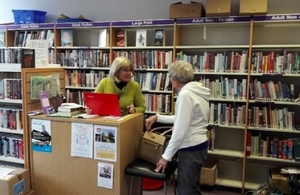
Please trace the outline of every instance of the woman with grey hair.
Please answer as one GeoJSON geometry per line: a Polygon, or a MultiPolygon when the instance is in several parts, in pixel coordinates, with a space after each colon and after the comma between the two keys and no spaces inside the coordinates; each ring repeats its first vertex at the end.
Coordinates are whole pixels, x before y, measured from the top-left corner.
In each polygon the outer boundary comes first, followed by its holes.
{"type": "MultiPolygon", "coordinates": [[[[139,84],[131,79],[133,75],[134,69],[132,64],[130,60],[124,57],[117,57],[112,63],[110,69],[109,74],[107,78],[103,78],[98,85],[95,90],[95,92],[102,93],[114,93],[118,94],[119,98],[119,102],[122,114],[125,115],[131,113],[144,113],[146,108],[144,98],[139,84]]],[[[86,111],[88,114],[91,113],[91,109],[86,108],[86,111]]]]}
{"type": "Polygon", "coordinates": [[[179,195],[197,195],[201,194],[199,181],[202,166],[207,157],[208,145],[208,139],[206,133],[208,124],[209,112],[209,104],[210,90],[202,85],[201,83],[193,81],[194,75],[194,71],[192,65],[185,61],[174,61],[169,67],[169,74],[173,87],[179,91],[175,108],[175,115],[160,115],[158,114],[147,119],[145,123],[147,131],[149,130],[154,122],[167,123],[173,123],[173,129],[171,138],[167,147],[162,157],[157,164],[155,170],[156,172],[163,171],[167,168],[167,164],[178,150],[178,191],[179,195]]]}

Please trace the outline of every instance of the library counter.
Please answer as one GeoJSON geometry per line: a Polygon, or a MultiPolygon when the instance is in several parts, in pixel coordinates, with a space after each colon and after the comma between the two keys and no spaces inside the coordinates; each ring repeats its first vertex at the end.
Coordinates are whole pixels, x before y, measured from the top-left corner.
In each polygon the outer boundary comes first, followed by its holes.
{"type": "MultiPolygon", "coordinates": [[[[51,195],[55,194],[72,195],[94,194],[109,195],[113,194],[120,195],[129,194],[130,186],[130,176],[125,175],[125,169],[128,164],[135,159],[143,130],[144,119],[143,115],[138,113],[124,116],[121,120],[111,119],[107,119],[100,117],[89,119],[66,118],[39,116],[31,116],[29,120],[29,128],[30,132],[39,121],[50,122],[50,129],[51,140],[50,144],[51,152],[37,151],[32,145],[33,140],[30,136],[30,157],[32,188],[37,195],[51,195]],[[116,151],[114,155],[116,160],[103,158],[106,154],[99,158],[98,154],[94,154],[92,158],[83,157],[74,157],[74,141],[74,133],[75,125],[85,125],[93,128],[98,127],[108,127],[107,129],[115,130],[115,145],[116,151]],[[113,167],[112,177],[104,177],[101,174],[101,166],[107,164],[113,167]],[[112,189],[108,188],[110,187],[109,178],[112,178],[112,189]],[[93,158],[98,155],[98,159],[93,158]],[[99,187],[103,185],[107,187],[99,187]]],[[[93,143],[98,139],[106,143],[101,136],[109,135],[109,131],[104,130],[97,135],[93,133],[93,143]]],[[[134,190],[136,190],[133,194],[141,194],[141,180],[136,177],[134,190]]],[[[94,143],[93,145],[92,150],[94,150],[94,143]]]]}

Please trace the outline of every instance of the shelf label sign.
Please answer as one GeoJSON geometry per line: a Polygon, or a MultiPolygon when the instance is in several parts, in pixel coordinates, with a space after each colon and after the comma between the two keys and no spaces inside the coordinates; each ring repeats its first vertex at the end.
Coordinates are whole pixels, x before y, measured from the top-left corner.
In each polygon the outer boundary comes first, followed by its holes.
{"type": "Polygon", "coordinates": [[[164,20],[141,20],[125,21],[118,21],[112,22],[112,26],[151,26],[149,25],[153,26],[158,25],[156,26],[167,25],[172,25],[174,24],[174,20],[172,19],[168,19],[164,20]]]}
{"type": "Polygon", "coordinates": [[[131,25],[132,24],[134,26],[150,25],[154,24],[153,23],[153,21],[148,21],[150,20],[146,21],[132,21],[131,25]]]}
{"type": "Polygon", "coordinates": [[[82,22],[78,23],[72,23],[72,25],[70,26],[75,27],[89,27],[93,26],[93,23],[85,22],[84,23],[82,22]]]}
{"type": "Polygon", "coordinates": [[[21,28],[38,28],[41,27],[37,24],[23,24],[22,23],[21,28]]]}
{"type": "Polygon", "coordinates": [[[300,20],[300,15],[298,14],[277,14],[275,15],[266,15],[254,16],[254,20],[257,21],[285,21],[300,20]]]}
{"type": "Polygon", "coordinates": [[[250,22],[250,17],[242,16],[231,16],[227,17],[210,17],[204,18],[186,19],[179,19],[177,20],[178,24],[197,24],[214,23],[227,23],[244,22],[250,22]]]}

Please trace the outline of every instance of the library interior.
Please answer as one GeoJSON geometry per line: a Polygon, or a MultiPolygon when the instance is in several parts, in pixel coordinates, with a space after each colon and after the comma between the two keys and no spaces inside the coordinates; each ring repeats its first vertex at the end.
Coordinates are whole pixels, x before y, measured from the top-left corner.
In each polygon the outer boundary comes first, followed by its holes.
{"type": "Polygon", "coordinates": [[[193,195],[189,191],[195,190],[194,194],[211,195],[223,194],[228,195],[300,195],[300,118],[296,118],[300,111],[300,0],[248,0],[148,1],[112,0],[108,2],[89,0],[84,4],[78,0],[70,2],[42,0],[30,3],[22,0],[1,2],[0,23],[0,195],[83,195],[87,194],[144,195],[176,194],[183,195],[193,195]],[[198,170],[193,184],[187,184],[193,177],[183,173],[189,163],[195,163],[198,170]],[[196,157],[201,151],[204,155],[204,163],[196,157]],[[190,69],[192,77],[186,81],[190,69]],[[165,159],[172,150],[172,157],[165,159]],[[164,171],[156,171],[162,165],[164,171]],[[201,96],[207,91],[208,98],[201,96]]]}

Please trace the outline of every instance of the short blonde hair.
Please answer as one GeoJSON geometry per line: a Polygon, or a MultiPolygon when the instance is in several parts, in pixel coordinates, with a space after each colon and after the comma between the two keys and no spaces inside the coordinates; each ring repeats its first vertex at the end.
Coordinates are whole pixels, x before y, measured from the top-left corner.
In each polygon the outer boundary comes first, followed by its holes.
{"type": "Polygon", "coordinates": [[[189,63],[185,61],[179,60],[176,61],[170,64],[169,69],[169,76],[174,79],[183,84],[185,84],[191,81],[193,81],[194,77],[194,71],[193,66],[189,63]]]}
{"type": "Polygon", "coordinates": [[[109,73],[109,77],[113,80],[119,82],[118,75],[121,69],[129,69],[133,74],[134,69],[132,64],[130,60],[124,57],[118,57],[112,62],[109,73]]]}

